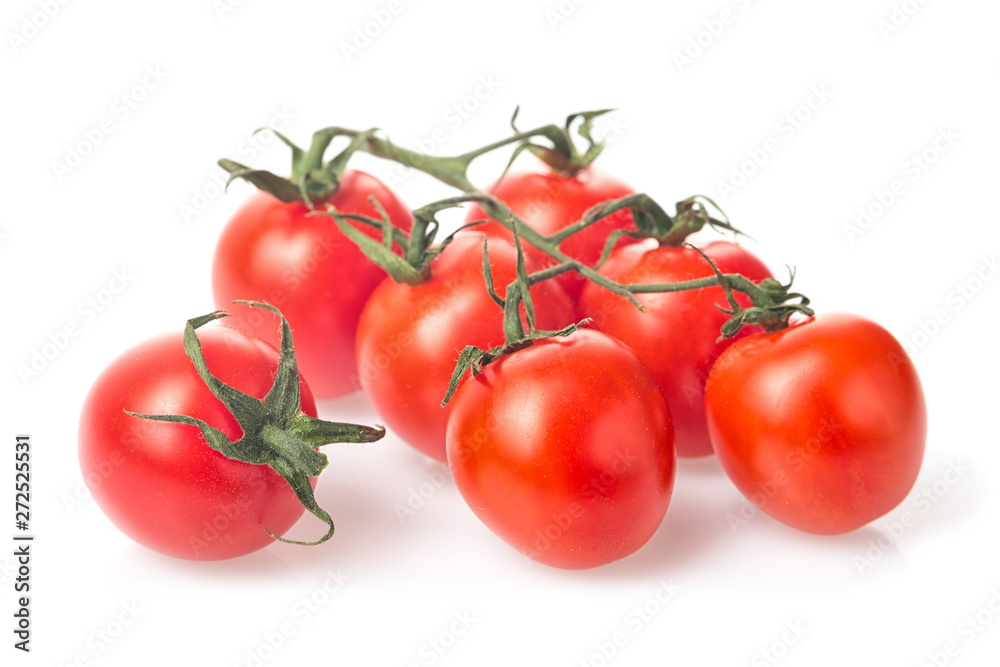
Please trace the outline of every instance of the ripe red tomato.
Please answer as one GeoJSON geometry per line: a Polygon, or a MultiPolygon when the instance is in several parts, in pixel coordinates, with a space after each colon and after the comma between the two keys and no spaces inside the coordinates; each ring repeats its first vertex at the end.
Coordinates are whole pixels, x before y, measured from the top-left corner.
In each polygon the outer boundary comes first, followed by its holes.
{"type": "Polygon", "coordinates": [[[881,326],[858,316],[837,314],[806,319],[777,332],[754,334],[736,342],[722,354],[711,371],[706,390],[706,412],[712,441],[722,467],[740,490],[765,513],[795,528],[818,534],[838,534],[856,529],[894,509],[912,489],[922,463],[926,433],[926,411],[922,388],[915,368],[898,341],[881,326]]]}
{"type": "MultiPolygon", "coordinates": [[[[387,426],[421,452],[442,461],[446,461],[445,444],[446,425],[451,406],[440,407],[459,355],[468,344],[487,349],[504,344],[503,311],[488,295],[483,274],[482,249],[485,235],[478,232],[465,232],[457,235],[449,246],[431,262],[431,279],[414,287],[386,278],[373,293],[361,316],[357,337],[357,363],[360,385],[387,426]]],[[[560,287],[552,281],[544,281],[531,289],[536,315],[536,328],[559,329],[573,323],[573,306],[560,287]]],[[[505,286],[515,279],[517,255],[514,245],[501,239],[493,239],[488,246],[493,283],[502,297],[505,286]]],[[[529,272],[533,269],[531,259],[526,257],[529,272]]]]}
{"type": "MultiPolygon", "coordinates": [[[[205,421],[234,441],[242,435],[238,423],[204,383],[184,352],[181,334],[170,334],[148,341],[122,354],[105,369],[92,387],[84,403],[79,429],[79,455],[84,478],[97,503],[114,524],[132,539],[149,548],[174,557],[201,560],[225,559],[247,554],[274,542],[264,528],[280,535],[286,532],[305,511],[289,484],[270,467],[236,461],[208,447],[197,426],[141,419],[125,414],[124,410],[148,414],[185,414],[205,421]]],[[[268,344],[225,327],[209,327],[198,333],[208,366],[218,378],[245,393],[263,399],[271,387],[279,353],[268,344]]],[[[309,388],[300,380],[302,412],[316,417],[315,403],[309,388]]]]}
{"type": "MultiPolygon", "coordinates": [[[[508,174],[490,189],[491,194],[508,206],[523,222],[544,235],[550,235],[583,218],[586,211],[597,204],[634,194],[630,187],[588,166],[573,176],[553,172],[508,174]]],[[[565,240],[559,248],[567,255],[588,265],[594,265],[600,257],[607,237],[613,230],[634,228],[631,213],[627,210],[618,212],[565,240]]],[[[573,272],[555,278],[572,300],[577,299],[586,281],[573,272]]],[[[512,233],[500,223],[492,222],[477,228],[491,235],[512,240],[512,233]]],[[[543,268],[554,264],[549,256],[526,243],[523,250],[543,268]]],[[[479,206],[475,205],[471,208],[466,221],[471,222],[489,218],[479,206]]],[[[624,245],[632,241],[626,237],[619,242],[624,245]]]]}
{"type": "MultiPolygon", "coordinates": [[[[648,309],[643,312],[622,298],[590,282],[583,290],[578,305],[579,316],[593,318],[592,327],[617,338],[631,347],[651,372],[670,409],[675,431],[677,454],[682,457],[710,456],[712,450],[704,415],[704,386],[713,363],[733,340],[717,341],[721,327],[729,317],[715,306],[728,306],[722,287],[671,293],[640,294],[636,297],[648,309]]],[[[599,272],[621,284],[661,284],[685,281],[714,275],[711,266],[693,248],[658,246],[654,240],[615,249],[599,272]]],[[[739,273],[756,282],[772,276],[766,266],[750,252],[732,242],[716,241],[701,248],[723,273],[739,273]]],[[[737,301],[744,307],[751,304],[744,294],[736,294],[737,301]]]]}
{"type": "Polygon", "coordinates": [[[485,367],[480,375],[467,379],[454,394],[447,432],[448,459],[457,487],[473,512],[496,534],[520,552],[545,564],[568,569],[581,569],[606,564],[629,555],[644,545],[661,524],[671,497],[676,464],[669,410],[646,369],[628,346],[597,331],[580,330],[568,337],[540,340],[485,367]]]}
{"type": "MultiPolygon", "coordinates": [[[[285,203],[269,194],[257,192],[239,209],[222,233],[214,256],[213,287],[216,306],[234,314],[224,324],[241,329],[278,346],[280,322],[277,316],[263,310],[231,305],[237,299],[264,301],[281,309],[294,333],[300,371],[321,399],[356,391],[350,380],[355,373],[354,340],[360,313],[369,296],[386,273],[365,257],[354,243],[345,237],[330,217],[321,215],[308,216],[310,209],[303,203],[285,203]]],[[[362,171],[345,171],[339,189],[324,202],[313,202],[317,209],[324,210],[324,204],[333,204],[340,212],[381,217],[367,197],[373,196],[382,204],[394,225],[409,230],[413,218],[410,212],[383,183],[362,171]]],[[[370,236],[380,239],[380,231],[365,227],[370,236]]]]}

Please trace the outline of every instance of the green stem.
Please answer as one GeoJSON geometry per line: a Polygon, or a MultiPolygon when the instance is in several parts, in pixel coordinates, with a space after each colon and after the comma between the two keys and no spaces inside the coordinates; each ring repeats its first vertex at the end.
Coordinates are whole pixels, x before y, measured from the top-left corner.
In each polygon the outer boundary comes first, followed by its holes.
{"type": "Polygon", "coordinates": [[[715,269],[716,277],[678,283],[654,285],[622,285],[562,252],[558,245],[567,238],[619,210],[629,210],[637,227],[636,231],[615,232],[608,240],[597,266],[601,266],[621,236],[652,237],[667,245],[682,245],[687,236],[707,225],[736,232],[726,220],[721,221],[711,217],[701,199],[718,208],[709,198],[693,197],[679,203],[677,218],[672,218],[650,196],[640,193],[594,207],[581,220],[550,236],[538,232],[521,221],[506,204],[476,186],[468,179],[467,172],[472,161],[483,154],[514,143],[522,144],[532,137],[544,136],[552,142],[556,151],[568,150],[567,157],[575,156],[571,141],[567,150],[569,117],[566,130],[553,125],[547,125],[500,140],[461,155],[452,157],[430,156],[396,146],[388,141],[371,135],[361,138],[361,133],[344,131],[359,140],[358,148],[375,156],[409,166],[467,193],[455,200],[478,201],[486,214],[514,233],[516,242],[521,238],[553,259],[556,265],[518,281],[518,298],[511,299],[512,292],[508,289],[505,308],[508,312],[505,325],[508,344],[515,338],[525,336],[517,308],[528,286],[571,270],[611,292],[628,300],[641,310],[645,309],[634,294],[672,292],[722,285],[731,300],[733,320],[739,320],[738,324],[757,323],[769,329],[787,326],[787,318],[793,311],[811,315],[807,300],[774,280],[766,281],[759,286],[736,274],[724,276],[715,269]],[[754,305],[752,309],[740,309],[732,298],[732,289],[745,293],[754,305]],[[802,298],[800,304],[786,304],[790,298],[802,298]]]}
{"type": "MultiPolygon", "coordinates": [[[[456,157],[444,157],[430,156],[397,146],[383,139],[371,136],[358,148],[372,155],[411,167],[465,192],[478,202],[490,217],[511,230],[517,217],[504,203],[474,185],[467,177],[467,170],[473,159],[487,152],[535,136],[547,136],[555,130],[562,132],[557,126],[549,125],[515,135],[487,146],[456,157]]],[[[568,256],[559,249],[558,243],[518,220],[519,233],[527,242],[549,255],[559,264],[568,264],[583,277],[628,300],[641,309],[645,309],[635,297],[622,286],[600,274],[592,268],[568,256]]]]}
{"type": "MultiPolygon", "coordinates": [[[[500,148],[538,136],[544,136],[557,145],[568,143],[565,138],[563,130],[555,125],[547,125],[525,132],[521,132],[466,153],[456,156],[432,156],[398,146],[378,137],[369,136],[359,148],[375,156],[393,161],[425,173],[444,183],[471,194],[482,193],[467,177],[468,168],[474,159],[500,148]]],[[[347,136],[357,137],[363,134],[360,132],[338,128],[347,136]]]]}
{"type": "MultiPolygon", "coordinates": [[[[310,172],[322,168],[324,155],[331,142],[338,136],[349,133],[344,128],[330,127],[319,131],[314,134],[309,148],[304,155],[300,163],[300,167],[302,172],[301,176],[304,176],[310,172]]],[[[298,175],[293,174],[293,178],[298,175]]]]}
{"type": "Polygon", "coordinates": [[[417,268],[424,256],[426,248],[427,229],[433,218],[429,219],[419,216],[415,216],[413,220],[409,237],[409,241],[405,249],[404,258],[408,264],[417,268]]]}
{"type": "Polygon", "coordinates": [[[575,269],[575,263],[569,262],[564,262],[533,273],[528,276],[528,281],[529,285],[534,285],[571,271],[575,269]]]}
{"type": "MultiPolygon", "coordinates": [[[[622,286],[599,273],[591,267],[567,255],[560,250],[557,242],[519,221],[517,223],[520,235],[532,245],[548,255],[559,264],[567,264],[580,275],[589,280],[620,296],[627,298],[632,304],[644,310],[644,308],[637,299],[622,286]]],[[[499,222],[512,231],[517,217],[504,203],[490,196],[489,200],[481,204],[485,212],[493,219],[499,222]]],[[[480,191],[480,194],[489,195],[480,191]]]]}
{"type": "Polygon", "coordinates": [[[748,296],[755,305],[763,305],[773,301],[767,293],[751,281],[739,274],[724,274],[720,277],[713,276],[675,283],[657,284],[633,284],[625,287],[632,293],[660,293],[685,291],[720,286],[727,286],[748,296]]]}
{"type": "Polygon", "coordinates": [[[571,157],[572,145],[568,140],[563,129],[555,125],[550,124],[524,132],[518,132],[511,136],[466,153],[459,157],[470,162],[475,158],[502,147],[515,143],[523,142],[533,137],[543,136],[551,141],[558,151],[567,151],[567,157],[571,157]]]}

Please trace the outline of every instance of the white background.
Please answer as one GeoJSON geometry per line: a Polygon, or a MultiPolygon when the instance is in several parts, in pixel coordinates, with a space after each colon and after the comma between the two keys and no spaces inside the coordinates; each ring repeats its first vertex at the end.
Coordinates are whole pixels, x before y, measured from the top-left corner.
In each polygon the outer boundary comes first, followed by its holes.
{"type": "MultiPolygon", "coordinates": [[[[892,0],[653,2],[603,0],[552,2],[403,0],[391,22],[349,59],[343,49],[389,0],[340,3],[293,1],[53,2],[47,19],[36,0],[7,0],[2,11],[3,183],[0,248],[4,300],[2,429],[8,455],[16,432],[34,436],[33,653],[12,650],[12,548],[1,549],[3,664],[210,665],[296,664],[397,665],[925,665],[993,665],[1000,654],[1000,560],[996,400],[997,221],[990,205],[998,175],[997,4],[980,0],[908,3],[891,33],[892,0]],[[734,528],[726,518],[746,505],[712,460],[681,463],[672,506],[659,533],[635,556],[593,571],[565,572],[527,561],[497,539],[466,508],[449,479],[403,522],[394,508],[440,469],[391,436],[375,445],[328,447],[332,463],[319,482],[318,499],[337,520],[337,535],[318,549],[278,544],[228,562],[194,563],[159,556],[125,539],[85,494],[76,458],[76,427],[83,398],[95,376],[119,351],[212,309],[209,273],[215,238],[250,188],[236,183],[225,196],[213,185],[220,156],[287,173],[289,152],[275,141],[254,150],[246,143],[252,129],[277,122],[300,144],[326,125],[379,128],[410,148],[441,130],[434,153],[457,153],[507,135],[509,115],[519,103],[522,129],[560,120],[571,112],[610,106],[619,110],[600,125],[610,142],[599,166],[667,204],[699,192],[715,196],[772,268],[797,266],[797,285],[821,311],[850,311],[876,319],[912,347],[928,399],[930,427],[926,461],[913,495],[894,513],[850,535],[821,538],[798,533],[760,515],[734,528]],[[34,377],[22,378],[19,368],[71,322],[81,329],[34,377]],[[846,229],[897,179],[903,191],[860,235],[846,229]],[[111,129],[69,174],[54,168],[107,118],[111,129]],[[94,317],[84,319],[79,304],[101,295],[118,270],[129,283],[94,317]],[[726,198],[720,188],[735,172],[752,173],[726,198]],[[761,167],[745,162],[766,145],[776,148],[761,167]],[[626,640],[609,659],[601,655],[617,632],[626,640]],[[886,538],[908,511],[916,524],[886,538]],[[677,589],[667,603],[657,601],[665,581],[677,589]],[[925,154],[934,162],[914,171],[913,157],[925,154]]],[[[418,174],[395,186],[413,208],[452,193],[418,174]]],[[[321,404],[323,417],[378,422],[363,396],[321,404]]],[[[357,163],[387,180],[397,168],[364,156],[357,163]]],[[[0,488],[13,496],[11,455],[0,488]]],[[[292,535],[311,535],[318,527],[305,518],[292,535]]],[[[475,172],[483,184],[496,172],[475,172]]]]}

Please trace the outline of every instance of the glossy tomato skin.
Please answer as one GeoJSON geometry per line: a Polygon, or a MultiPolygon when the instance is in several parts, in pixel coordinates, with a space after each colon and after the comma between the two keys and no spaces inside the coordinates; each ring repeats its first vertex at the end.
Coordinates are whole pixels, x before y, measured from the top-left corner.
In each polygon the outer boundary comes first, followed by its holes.
{"type": "Polygon", "coordinates": [[[816,534],[837,534],[852,531],[889,512],[903,501],[915,483],[923,458],[926,434],[926,411],[923,393],[916,369],[897,340],[879,325],[855,315],[830,314],[809,318],[779,332],[754,334],[735,343],[721,355],[711,373],[706,390],[706,410],[710,432],[720,463],[738,488],[767,514],[793,527],[816,534]]]}
{"type": "Polygon", "coordinates": [[[448,459],[457,487],[471,509],[490,529],[518,551],[545,564],[566,569],[581,569],[607,564],[631,554],[647,542],[662,522],[674,487],[675,456],[669,410],[649,374],[632,351],[622,343],[597,331],[581,330],[567,337],[543,340],[488,365],[481,374],[466,381],[455,394],[447,434],[448,459]]]}
{"type": "MultiPolygon", "coordinates": [[[[441,406],[459,355],[468,344],[488,349],[504,344],[503,311],[488,295],[482,269],[482,249],[485,235],[478,232],[462,232],[432,263],[430,280],[413,287],[386,278],[373,293],[362,314],[357,336],[358,381],[385,424],[405,441],[423,453],[441,461],[446,461],[445,440],[447,419],[451,408],[441,406]]],[[[538,329],[560,329],[574,322],[573,306],[560,287],[552,281],[546,281],[531,288],[538,329]]],[[[488,246],[494,285],[499,292],[516,277],[516,247],[501,239],[493,239],[488,246]]],[[[533,262],[527,257],[528,271],[532,270],[533,262]]]]}
{"type": "MultiPolygon", "coordinates": [[[[729,307],[722,287],[671,293],[640,294],[636,297],[648,309],[644,313],[626,300],[590,282],[583,290],[578,306],[578,315],[593,318],[592,327],[619,339],[631,347],[651,372],[670,409],[675,431],[677,454],[682,457],[711,456],[712,449],[704,414],[704,388],[710,369],[717,358],[733,341],[717,341],[722,326],[729,316],[715,306],[729,307]]],[[[710,265],[693,248],[660,246],[654,241],[646,241],[615,250],[599,272],[621,284],[665,284],[696,279],[713,275],[710,265]]],[[[738,273],[756,282],[772,276],[766,266],[749,251],[734,243],[719,240],[700,247],[723,273],[738,273]]],[[[737,301],[744,307],[751,305],[747,296],[737,293],[737,301]]]]}
{"type": "MultiPolygon", "coordinates": [[[[581,219],[589,208],[606,201],[634,194],[634,189],[591,167],[587,167],[571,177],[554,172],[509,174],[488,190],[505,204],[526,224],[545,235],[550,235],[581,219]]],[[[627,210],[618,212],[565,240],[559,248],[569,256],[591,266],[600,258],[607,237],[613,230],[634,228],[631,213],[627,210]]],[[[555,278],[574,302],[578,298],[586,280],[571,272],[555,278]]],[[[513,240],[511,232],[498,222],[492,222],[476,228],[491,235],[513,240]]],[[[525,252],[543,268],[554,263],[548,255],[525,243],[525,252]]],[[[488,219],[488,215],[476,204],[470,210],[466,222],[488,219]]],[[[624,245],[632,241],[626,237],[619,242],[624,245]]]]}
{"type": "MultiPolygon", "coordinates": [[[[224,323],[261,338],[278,347],[280,322],[277,316],[264,310],[232,305],[232,300],[261,300],[281,309],[293,330],[300,371],[321,399],[353,392],[351,377],[355,372],[354,341],[360,313],[371,293],[384,277],[386,272],[365,257],[353,242],[346,238],[329,216],[313,215],[304,203],[285,203],[264,192],[257,192],[239,209],[223,231],[216,249],[213,267],[213,291],[217,307],[235,315],[224,323]]],[[[380,218],[379,212],[367,199],[371,194],[382,204],[394,225],[409,230],[413,215],[383,183],[363,172],[347,170],[338,189],[327,201],[314,203],[321,211],[325,202],[333,205],[341,212],[380,218]]],[[[379,237],[377,230],[365,228],[372,237],[379,237]]]]}
{"type": "MultiPolygon", "coordinates": [[[[208,447],[196,426],[147,420],[129,416],[123,410],[149,414],[183,414],[202,419],[234,440],[241,436],[240,426],[203,383],[184,351],[180,334],[169,334],[146,342],[122,354],[102,372],[85,398],[79,428],[79,457],[84,478],[97,504],[118,528],[136,542],[161,553],[180,558],[199,560],[227,559],[249,553],[274,542],[264,528],[282,536],[305,511],[287,482],[270,468],[232,460],[208,447]]],[[[271,387],[279,353],[266,343],[219,325],[198,330],[208,368],[225,382],[250,395],[263,398],[271,387]]],[[[316,417],[315,402],[308,387],[301,383],[302,411],[316,417]]]]}

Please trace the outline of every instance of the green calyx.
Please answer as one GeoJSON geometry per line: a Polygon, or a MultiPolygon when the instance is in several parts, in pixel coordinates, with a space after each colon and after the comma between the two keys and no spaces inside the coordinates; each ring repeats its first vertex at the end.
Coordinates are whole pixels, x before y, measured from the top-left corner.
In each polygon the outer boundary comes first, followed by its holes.
{"type": "Polygon", "coordinates": [[[811,318],[814,312],[809,306],[810,301],[805,295],[790,291],[794,278],[794,270],[789,267],[790,277],[786,285],[773,278],[767,278],[757,284],[740,275],[723,276],[719,270],[701,250],[692,247],[708,261],[725,292],[731,309],[716,306],[723,312],[732,316],[722,326],[720,340],[735,337],[744,326],[753,325],[761,326],[767,331],[777,331],[788,327],[790,318],[797,313],[811,318]],[[751,299],[752,306],[748,308],[741,307],[734,297],[733,289],[741,291],[751,299]],[[788,303],[797,298],[797,303],[788,303]]]}
{"type": "Polygon", "coordinates": [[[534,327],[535,313],[530,290],[530,286],[574,269],[572,263],[563,263],[528,275],[526,270],[523,249],[518,231],[520,223],[515,218],[512,227],[517,254],[516,278],[507,286],[505,298],[500,298],[495,289],[489,259],[487,237],[483,241],[483,271],[487,291],[496,304],[504,310],[505,343],[489,350],[470,345],[464,348],[458,359],[441,406],[447,405],[466,373],[471,371],[473,376],[478,375],[486,365],[504,356],[533,345],[535,341],[550,338],[568,336],[591,319],[585,319],[558,330],[539,330],[534,327]],[[520,308],[523,302],[526,328],[522,322],[520,308]]]}
{"type": "Polygon", "coordinates": [[[605,243],[600,259],[595,268],[601,267],[623,236],[639,240],[652,238],[657,240],[661,246],[679,247],[685,243],[687,238],[707,226],[717,231],[743,235],[741,231],[733,227],[719,206],[710,197],[695,195],[677,203],[675,216],[671,216],[656,202],[646,194],[639,193],[603,203],[589,209],[581,221],[565,229],[556,238],[560,241],[566,236],[578,231],[577,227],[591,224],[620,210],[630,210],[636,229],[616,230],[610,233],[605,243]],[[711,209],[719,212],[721,219],[713,216],[711,209]]]}
{"type": "Polygon", "coordinates": [[[210,390],[227,408],[242,428],[244,434],[235,442],[202,420],[182,415],[148,415],[124,411],[131,416],[156,421],[173,422],[197,426],[210,447],[231,459],[257,465],[268,465],[286,480],[306,510],[329,525],[326,534],[314,542],[302,542],[285,539],[264,528],[274,540],[295,544],[316,545],[325,542],[333,535],[334,525],[331,516],[317,504],[309,478],[319,475],[328,464],[327,456],[314,448],[325,444],[346,442],[355,443],[378,441],[386,434],[383,428],[331,422],[314,418],[302,412],[298,369],[289,325],[277,309],[267,304],[249,301],[236,301],[236,303],[267,309],[281,317],[281,339],[278,366],[273,385],[263,400],[250,396],[219,380],[208,369],[196,330],[210,322],[229,315],[221,310],[187,321],[183,338],[185,352],[210,390]]]}
{"type": "Polygon", "coordinates": [[[705,253],[691,244],[684,244],[699,253],[713,270],[714,276],[682,282],[666,284],[634,284],[626,287],[631,293],[657,293],[676,292],[720,286],[724,289],[730,309],[718,306],[719,310],[731,316],[723,325],[719,341],[735,337],[744,326],[757,325],[768,331],[776,331],[787,327],[790,319],[796,313],[811,317],[815,312],[807,305],[811,302],[805,295],[790,291],[794,278],[794,271],[790,269],[790,279],[786,285],[770,277],[757,284],[739,274],[723,274],[705,253]],[[738,291],[749,297],[752,305],[748,308],[742,307],[735,298],[734,291],[738,291]]]}
{"type": "Polygon", "coordinates": [[[722,233],[731,233],[735,235],[746,235],[732,226],[728,218],[715,201],[705,195],[695,195],[677,203],[674,223],[671,227],[655,237],[662,245],[675,247],[684,244],[688,236],[707,227],[722,233]],[[713,217],[711,208],[717,211],[721,218],[713,217]]]}
{"type": "Polygon", "coordinates": [[[333,218],[339,229],[356,244],[364,255],[382,268],[397,282],[414,286],[426,282],[431,274],[431,263],[451,242],[459,232],[482,223],[478,222],[464,225],[435,245],[435,241],[440,227],[435,215],[444,210],[457,207],[466,202],[489,200],[488,196],[471,194],[454,197],[436,202],[412,212],[414,220],[409,234],[394,225],[378,201],[373,198],[368,199],[380,212],[380,219],[354,214],[341,213],[331,205],[327,205],[326,211],[314,211],[314,215],[327,215],[333,218]],[[377,229],[381,232],[381,238],[376,240],[351,224],[355,222],[377,229]],[[394,246],[402,248],[402,255],[396,254],[394,246]]]}
{"type": "Polygon", "coordinates": [[[549,124],[524,132],[519,131],[515,124],[519,110],[519,106],[515,111],[511,120],[513,135],[459,155],[451,156],[432,156],[398,146],[387,139],[376,136],[374,130],[360,132],[334,127],[338,133],[355,139],[354,150],[360,150],[377,157],[393,161],[424,173],[446,184],[468,193],[481,193],[468,177],[468,170],[473,161],[482,156],[509,145],[517,145],[504,171],[504,175],[518,155],[525,150],[532,152],[557,172],[572,175],[590,165],[603,149],[604,143],[594,140],[592,130],[593,120],[611,110],[588,111],[569,115],[564,126],[549,124]],[[582,152],[572,141],[572,127],[578,118],[580,122],[576,133],[588,143],[582,152]],[[535,142],[536,137],[547,140],[551,145],[535,142]]]}
{"type": "MultiPolygon", "coordinates": [[[[283,177],[265,170],[254,169],[224,158],[218,161],[219,166],[230,174],[227,185],[237,178],[241,178],[286,203],[304,202],[311,208],[313,203],[325,200],[338,190],[348,160],[376,130],[358,133],[344,128],[332,127],[315,132],[309,149],[305,151],[281,133],[272,129],[276,136],[292,150],[292,173],[290,177],[283,177]],[[346,148],[329,161],[324,162],[323,157],[331,142],[338,136],[351,136],[351,141],[346,148]]],[[[271,128],[258,128],[257,133],[271,128]]]]}
{"type": "MultiPolygon", "coordinates": [[[[522,151],[527,150],[544,162],[555,172],[571,176],[589,166],[604,149],[604,143],[593,139],[593,120],[614,109],[599,110],[575,113],[568,116],[563,127],[551,125],[546,127],[540,135],[548,139],[552,145],[548,146],[535,143],[525,138],[514,152],[507,168],[522,151]],[[577,134],[586,141],[586,146],[581,152],[572,140],[572,127],[577,118],[581,121],[577,129],[577,134]]],[[[511,120],[511,126],[516,134],[521,134],[515,124],[519,111],[517,106],[511,120]]]]}

